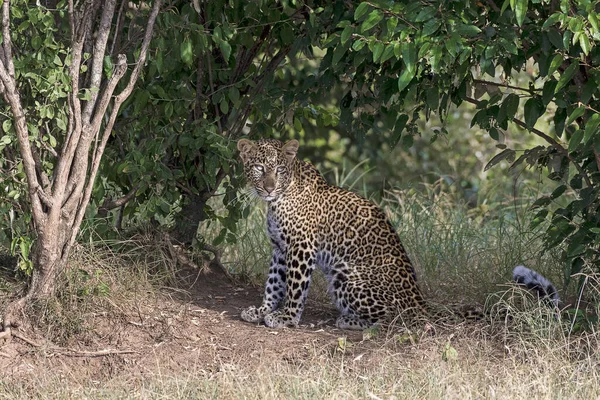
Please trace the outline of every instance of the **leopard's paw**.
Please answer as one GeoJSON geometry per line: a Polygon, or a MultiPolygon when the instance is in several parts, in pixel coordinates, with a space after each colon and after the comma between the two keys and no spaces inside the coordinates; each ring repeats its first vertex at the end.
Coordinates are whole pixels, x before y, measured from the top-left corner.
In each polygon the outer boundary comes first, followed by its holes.
{"type": "Polygon", "coordinates": [[[258,307],[252,306],[243,310],[241,314],[241,318],[245,321],[253,323],[258,323],[262,322],[266,312],[262,310],[262,307],[258,307]]]}
{"type": "Polygon", "coordinates": [[[298,318],[294,318],[289,314],[283,311],[279,310],[268,314],[264,316],[264,322],[266,326],[273,328],[293,327],[298,325],[298,318]]]}

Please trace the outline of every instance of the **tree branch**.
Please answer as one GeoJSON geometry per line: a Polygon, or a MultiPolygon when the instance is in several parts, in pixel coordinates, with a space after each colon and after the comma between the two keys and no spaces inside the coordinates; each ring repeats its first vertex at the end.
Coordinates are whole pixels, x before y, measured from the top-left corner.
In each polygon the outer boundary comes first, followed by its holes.
{"type": "MultiPolygon", "coordinates": [[[[567,150],[557,141],[553,138],[541,131],[537,129],[533,128],[528,128],[526,124],[522,121],[514,117],[513,116],[512,122],[524,129],[528,130],[535,135],[540,137],[550,144],[554,148],[560,153],[564,155],[575,167],[582,176],[588,186],[591,187],[593,186],[591,180],[579,164],[574,161],[567,150]]],[[[481,101],[468,97],[463,100],[475,105],[479,105],[481,101]]]]}
{"type": "Polygon", "coordinates": [[[68,97],[70,119],[67,133],[54,175],[53,197],[57,198],[57,202],[62,204],[67,186],[68,178],[79,141],[82,133],[83,127],[81,116],[81,103],[78,96],[79,92],[79,87],[80,69],[84,43],[88,31],[85,27],[89,27],[92,13],[87,9],[92,6],[92,1],[87,1],[87,5],[84,9],[78,26],[77,23],[78,19],[73,6],[73,0],[69,0],[69,20],[72,27],[71,35],[72,49],[72,60],[69,70],[69,74],[71,81],[71,91],[68,97]]]}
{"type": "Polygon", "coordinates": [[[117,16],[117,21],[115,31],[109,54],[111,56],[115,56],[119,50],[116,45],[120,42],[122,35],[123,28],[123,24],[125,20],[125,7],[129,0],[121,0],[121,4],[117,16]]]}
{"type": "Polygon", "coordinates": [[[35,223],[41,226],[46,217],[40,199],[35,194],[40,185],[37,176],[36,169],[36,165],[31,148],[26,120],[14,76],[14,68],[10,38],[10,18],[9,14],[10,0],[4,0],[2,11],[2,21],[3,43],[4,60],[0,60],[0,79],[2,86],[4,96],[10,106],[14,117],[15,129],[20,148],[29,191],[32,205],[32,212],[35,223]]]}
{"type": "Polygon", "coordinates": [[[140,186],[141,185],[137,184],[124,196],[114,200],[107,198],[103,201],[103,204],[99,208],[99,212],[101,210],[108,211],[113,209],[124,205],[128,202],[135,197],[137,191],[140,186]]]}
{"type": "Polygon", "coordinates": [[[116,0],[106,0],[102,8],[102,14],[98,31],[94,45],[91,68],[90,82],[89,86],[91,98],[86,103],[82,116],[84,124],[90,123],[91,116],[96,104],[102,76],[103,63],[106,52],[106,48],[111,29],[111,23],[114,15],[116,4],[116,0]]]}
{"type": "Polygon", "coordinates": [[[2,26],[3,42],[2,46],[4,55],[4,59],[2,60],[4,63],[9,76],[13,79],[15,78],[14,64],[12,57],[12,45],[10,33],[10,0],[4,0],[3,4],[2,13],[2,26]]]}
{"type": "Polygon", "coordinates": [[[509,88],[510,89],[524,91],[530,93],[532,93],[532,91],[541,91],[544,89],[535,89],[523,88],[506,84],[489,81],[482,80],[478,79],[473,79],[473,83],[499,87],[509,88]]]}
{"type": "MultiPolygon", "coordinates": [[[[141,70],[145,62],[147,56],[147,52],[153,33],[155,22],[162,3],[162,0],[155,0],[147,25],[138,60],[130,76],[127,86],[116,96],[109,119],[105,126],[101,141],[94,155],[90,173],[87,182],[81,204],[88,204],[90,198],[102,155],[113,128],[116,118],[120,111],[120,107],[132,92],[141,70]]],[[[69,248],[73,245],[77,236],[81,222],[85,214],[85,207],[79,207],[77,212],[70,239],[67,245],[69,248]]]]}

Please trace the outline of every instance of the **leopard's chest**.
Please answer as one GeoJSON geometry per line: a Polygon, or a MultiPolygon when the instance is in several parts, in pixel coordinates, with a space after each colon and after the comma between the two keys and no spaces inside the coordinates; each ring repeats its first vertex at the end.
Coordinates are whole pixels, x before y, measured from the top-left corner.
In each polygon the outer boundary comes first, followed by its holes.
{"type": "Polygon", "coordinates": [[[297,245],[303,242],[310,242],[314,244],[315,235],[317,230],[316,215],[310,212],[307,208],[295,206],[284,203],[275,205],[271,204],[268,209],[267,216],[267,232],[273,244],[284,252],[291,246],[297,245]]]}

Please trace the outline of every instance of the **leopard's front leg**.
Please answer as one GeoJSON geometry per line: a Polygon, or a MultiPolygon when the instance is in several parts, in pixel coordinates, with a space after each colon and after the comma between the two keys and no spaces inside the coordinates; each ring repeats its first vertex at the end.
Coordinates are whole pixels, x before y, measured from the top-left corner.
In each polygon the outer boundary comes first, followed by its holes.
{"type": "Polygon", "coordinates": [[[264,317],[278,308],[285,295],[286,289],[286,270],[287,270],[285,258],[281,251],[275,247],[272,256],[262,304],[260,307],[251,306],[243,310],[241,314],[241,318],[248,322],[258,323],[263,321],[264,317]]]}
{"type": "Polygon", "coordinates": [[[290,247],[286,259],[287,268],[286,281],[286,298],[284,307],[268,314],[264,316],[264,322],[268,327],[277,328],[298,325],[303,311],[311,279],[315,266],[316,251],[305,242],[290,247]]]}

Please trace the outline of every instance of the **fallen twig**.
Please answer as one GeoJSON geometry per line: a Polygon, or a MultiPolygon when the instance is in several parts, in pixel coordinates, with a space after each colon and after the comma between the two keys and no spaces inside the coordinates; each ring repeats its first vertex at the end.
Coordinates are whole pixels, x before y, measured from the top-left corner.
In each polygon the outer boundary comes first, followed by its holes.
{"type": "Polygon", "coordinates": [[[123,354],[133,354],[139,352],[132,350],[123,350],[109,349],[97,351],[81,351],[70,349],[55,349],[56,353],[64,356],[75,357],[101,357],[110,355],[123,354]]]}
{"type": "Polygon", "coordinates": [[[11,335],[35,347],[42,347],[42,344],[38,344],[38,343],[22,335],[16,331],[13,331],[11,335]]]}

